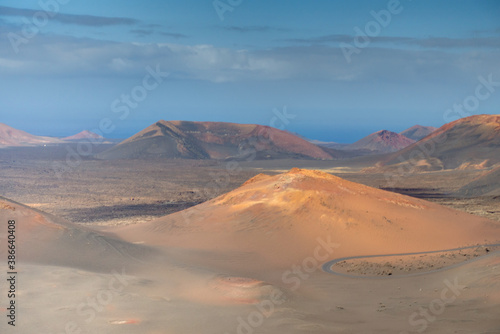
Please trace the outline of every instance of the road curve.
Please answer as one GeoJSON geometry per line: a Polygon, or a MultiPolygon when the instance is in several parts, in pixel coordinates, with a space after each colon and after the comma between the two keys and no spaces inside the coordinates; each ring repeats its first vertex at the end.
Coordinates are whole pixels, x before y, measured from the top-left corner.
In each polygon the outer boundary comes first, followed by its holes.
{"type": "Polygon", "coordinates": [[[474,261],[478,260],[490,255],[498,252],[499,251],[492,252],[486,255],[477,257],[477,258],[452,265],[443,268],[422,272],[415,273],[411,274],[402,275],[384,276],[377,276],[355,275],[340,273],[332,270],[333,265],[340,262],[348,260],[356,259],[371,258],[382,257],[405,256],[428,254],[458,251],[466,249],[476,248],[481,247],[500,247],[500,243],[495,244],[477,245],[472,246],[462,247],[451,249],[440,250],[408,253],[388,254],[373,255],[369,255],[346,257],[331,260],[327,262],[322,265],[322,269],[324,272],[341,276],[353,278],[378,279],[398,278],[415,276],[437,272],[457,267],[462,265],[466,263],[470,263],[474,261]]]}

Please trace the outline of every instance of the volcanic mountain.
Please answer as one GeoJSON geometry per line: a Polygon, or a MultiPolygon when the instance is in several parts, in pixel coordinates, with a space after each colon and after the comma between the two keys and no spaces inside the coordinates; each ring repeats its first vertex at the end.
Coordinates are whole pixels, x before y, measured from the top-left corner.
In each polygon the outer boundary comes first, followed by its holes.
{"type": "Polygon", "coordinates": [[[344,147],[344,149],[351,150],[365,150],[374,152],[379,153],[383,153],[394,152],[402,149],[414,143],[415,141],[404,136],[387,130],[381,130],[370,135],[354,143],[344,147]]]}
{"type": "Polygon", "coordinates": [[[494,165],[500,162],[500,115],[475,115],[446,124],[431,134],[420,141],[392,155],[385,161],[385,165],[412,165],[406,167],[411,168],[417,166],[432,170],[463,168],[482,168],[494,165]]]}
{"type": "Polygon", "coordinates": [[[212,159],[225,159],[229,158],[248,159],[297,158],[320,159],[332,159],[332,154],[313,144],[290,133],[266,126],[216,122],[166,121],[162,120],[152,125],[114,147],[96,156],[101,159],[132,159],[165,158],[212,159]]]}
{"type": "Polygon", "coordinates": [[[101,140],[105,138],[97,134],[87,130],[83,130],[83,131],[77,134],[68,137],[62,138],[62,140],[69,141],[92,140],[101,140]]]}
{"type": "MultiPolygon", "coordinates": [[[[331,252],[329,257],[336,257],[373,254],[384,254],[439,250],[498,241],[500,240],[500,226],[495,222],[422,200],[357,184],[323,172],[309,170],[293,169],[286,173],[273,176],[261,174],[251,179],[235,190],[197,206],[143,224],[118,228],[113,231],[127,241],[206,252],[213,251],[215,245],[218,252],[240,254],[255,254],[260,270],[268,264],[274,267],[288,266],[310,256],[316,246],[322,245],[331,252]]],[[[249,266],[250,261],[241,266],[249,266]]]]}
{"type": "Polygon", "coordinates": [[[430,134],[436,130],[437,130],[437,128],[430,126],[426,126],[416,125],[414,126],[399,133],[399,134],[411,139],[415,141],[418,141],[422,139],[430,134]]]}
{"type": "Polygon", "coordinates": [[[5,124],[0,123],[0,147],[19,146],[34,146],[48,144],[55,144],[62,143],[62,141],[56,138],[39,136],[36,136],[20,130],[15,129],[5,124]]]}

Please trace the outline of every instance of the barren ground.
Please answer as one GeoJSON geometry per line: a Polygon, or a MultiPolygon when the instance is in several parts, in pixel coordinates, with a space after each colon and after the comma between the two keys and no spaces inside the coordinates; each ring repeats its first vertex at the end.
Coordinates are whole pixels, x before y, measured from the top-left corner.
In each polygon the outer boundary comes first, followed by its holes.
{"type": "Polygon", "coordinates": [[[428,200],[464,211],[500,221],[500,201],[493,197],[457,198],[451,194],[479,174],[477,170],[402,174],[395,184],[388,184],[385,174],[366,174],[361,170],[372,163],[377,157],[363,157],[350,160],[327,161],[301,160],[236,161],[164,160],[153,161],[131,160],[101,161],[88,159],[80,161],[77,167],[68,167],[66,160],[67,151],[65,147],[53,148],[21,148],[0,150],[0,193],[5,197],[80,224],[120,224],[139,223],[193,206],[234,189],[250,178],[260,173],[277,174],[295,167],[322,170],[355,182],[428,200]],[[64,166],[65,171],[58,177],[59,168],[54,169],[54,163],[64,166]]]}
{"type": "MultiPolygon", "coordinates": [[[[385,258],[354,259],[335,264],[335,271],[383,279],[344,277],[323,272],[320,268],[307,269],[306,263],[314,254],[314,248],[303,250],[309,257],[302,257],[291,267],[274,269],[269,264],[278,257],[254,247],[252,239],[248,239],[249,251],[225,251],[223,243],[214,243],[212,250],[188,248],[197,241],[187,238],[186,245],[164,247],[142,240],[133,242],[113,241],[104,231],[120,230],[121,225],[139,224],[195,205],[232,190],[259,173],[276,174],[297,167],[323,170],[353,181],[421,198],[500,221],[500,209],[497,198],[455,198],[449,195],[477,175],[478,171],[455,171],[401,175],[395,184],[388,184],[384,174],[365,174],[361,170],[373,162],[373,156],[348,161],[304,161],[296,160],[229,162],[182,160],[174,161],[113,161],[83,160],[60,176],[52,167],[54,162],[65,163],[66,148],[48,148],[49,152],[29,148],[13,150],[0,150],[0,195],[75,223],[86,232],[75,238],[76,226],[62,239],[59,227],[49,234],[50,217],[8,201],[0,201],[0,221],[16,218],[25,229],[19,232],[21,250],[34,259],[20,262],[20,280],[18,288],[18,328],[7,328],[7,333],[139,333],[144,334],[239,333],[286,334],[317,333],[431,333],[491,334],[500,332],[498,317],[500,310],[500,256],[497,249],[480,247],[463,251],[385,258]],[[119,291],[110,292],[111,281],[119,291]],[[47,230],[47,236],[39,233],[47,230]]],[[[295,242],[285,242],[275,247],[284,249],[280,257],[292,256],[300,247],[295,242]]],[[[2,298],[0,314],[8,312],[2,298]]],[[[4,332],[6,322],[0,322],[0,332],[4,332]]],[[[7,235],[3,228],[0,233],[2,241],[7,235]]],[[[196,237],[203,243],[203,233],[196,237]]],[[[2,283],[2,295],[7,284],[2,283]]],[[[0,254],[5,255],[6,249],[2,248],[0,254]]]]}

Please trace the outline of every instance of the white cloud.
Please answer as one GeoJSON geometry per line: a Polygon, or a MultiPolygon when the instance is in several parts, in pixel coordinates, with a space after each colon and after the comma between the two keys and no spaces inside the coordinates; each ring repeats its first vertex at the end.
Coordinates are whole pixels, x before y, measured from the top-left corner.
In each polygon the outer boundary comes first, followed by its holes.
{"type": "Polygon", "coordinates": [[[142,75],[146,66],[160,65],[162,70],[170,72],[172,78],[209,81],[214,82],[288,80],[315,80],[345,82],[362,81],[366,82],[401,81],[423,81],[452,82],[467,76],[472,77],[482,74],[495,73],[499,67],[500,51],[494,50],[459,51],[435,50],[410,50],[369,47],[354,55],[350,65],[346,62],[340,49],[336,47],[320,46],[303,46],[276,48],[261,50],[233,49],[207,45],[123,43],[70,37],[45,35],[41,34],[21,45],[19,54],[14,53],[5,35],[0,37],[0,71],[1,75],[66,76],[131,76],[142,75]]]}
{"type": "Polygon", "coordinates": [[[25,64],[25,62],[11,59],[1,58],[0,59],[0,68],[2,68],[8,70],[12,70],[21,69],[25,64]]]}

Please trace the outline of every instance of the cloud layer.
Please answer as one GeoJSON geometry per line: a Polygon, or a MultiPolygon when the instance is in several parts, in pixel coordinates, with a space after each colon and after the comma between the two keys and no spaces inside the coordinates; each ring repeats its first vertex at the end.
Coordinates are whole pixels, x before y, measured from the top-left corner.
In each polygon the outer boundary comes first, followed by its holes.
{"type": "MultiPolygon", "coordinates": [[[[427,48],[445,49],[450,48],[493,48],[500,49],[500,37],[459,38],[432,37],[424,38],[417,38],[394,36],[377,36],[373,37],[369,37],[370,43],[377,44],[381,44],[388,43],[401,46],[403,45],[416,46],[427,48]]],[[[349,43],[354,44],[354,40],[356,36],[341,34],[332,34],[317,37],[288,39],[285,41],[299,44],[322,45],[345,43],[349,43]]]]}
{"type": "MultiPolygon", "coordinates": [[[[79,15],[69,14],[50,12],[51,20],[65,24],[98,27],[122,25],[134,25],[140,22],[132,18],[112,17],[108,17],[88,15],[79,15]]],[[[37,10],[17,8],[4,6],[0,6],[0,16],[7,17],[32,17],[44,11],[37,10]]]]}
{"type": "MultiPolygon", "coordinates": [[[[207,45],[123,43],[83,38],[41,34],[29,39],[27,43],[19,46],[20,51],[17,55],[10,44],[7,31],[0,32],[0,71],[1,75],[72,76],[129,76],[143,73],[145,67],[159,65],[166,71],[171,72],[173,78],[223,82],[257,80],[318,80],[352,82],[399,81],[433,81],[440,82],[460,80],[465,77],[475,77],[479,74],[498,71],[498,59],[500,59],[500,49],[477,49],[459,52],[447,51],[456,43],[447,39],[428,39],[423,45],[439,45],[439,49],[429,48],[407,49],[370,46],[353,55],[351,64],[347,63],[339,46],[317,45],[303,45],[257,50],[235,49],[207,45]]],[[[468,45],[474,42],[461,41],[462,45],[468,45]]]]}

